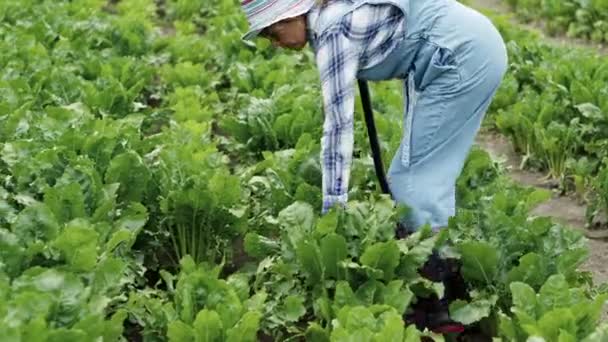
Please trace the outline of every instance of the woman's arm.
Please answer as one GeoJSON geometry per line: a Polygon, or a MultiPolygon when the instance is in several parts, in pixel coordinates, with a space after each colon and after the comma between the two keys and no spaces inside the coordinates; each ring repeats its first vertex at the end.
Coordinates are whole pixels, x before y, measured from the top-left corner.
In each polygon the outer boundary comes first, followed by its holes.
{"type": "MultiPolygon", "coordinates": [[[[364,5],[349,14],[320,35],[315,44],[317,66],[320,73],[325,116],[321,152],[321,162],[323,170],[323,214],[336,203],[344,205],[347,201],[347,197],[354,141],[353,126],[355,91],[358,71],[362,63],[375,63],[381,61],[392,49],[398,41],[392,38],[402,36],[404,19],[401,10],[391,5],[364,5]]],[[[331,11],[331,2],[324,10],[331,11]]]]}
{"type": "Polygon", "coordinates": [[[321,142],[321,161],[323,172],[323,213],[327,212],[334,204],[344,205],[347,201],[347,196],[354,141],[353,124],[356,76],[359,68],[360,49],[354,41],[347,38],[339,28],[328,32],[319,38],[316,59],[321,81],[325,117],[321,142]]]}

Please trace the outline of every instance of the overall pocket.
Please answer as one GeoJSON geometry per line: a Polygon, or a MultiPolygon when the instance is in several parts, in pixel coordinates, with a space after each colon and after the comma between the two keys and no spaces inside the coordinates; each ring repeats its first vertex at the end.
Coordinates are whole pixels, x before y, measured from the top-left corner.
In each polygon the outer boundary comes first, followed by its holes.
{"type": "Polygon", "coordinates": [[[434,88],[441,89],[448,89],[456,87],[462,81],[458,63],[453,53],[450,49],[432,44],[433,43],[426,43],[435,48],[435,50],[432,54],[430,59],[424,70],[420,70],[418,85],[419,90],[423,92],[427,88],[432,85],[434,88]]]}
{"type": "Polygon", "coordinates": [[[402,165],[407,168],[414,166],[429,153],[431,153],[436,144],[439,132],[446,120],[450,120],[455,113],[446,112],[448,102],[452,101],[458,95],[462,78],[459,65],[451,50],[447,48],[440,47],[427,41],[426,49],[428,63],[418,63],[419,66],[427,65],[425,67],[414,71],[409,76],[407,84],[407,108],[404,123],[404,135],[402,157],[402,165]]]}

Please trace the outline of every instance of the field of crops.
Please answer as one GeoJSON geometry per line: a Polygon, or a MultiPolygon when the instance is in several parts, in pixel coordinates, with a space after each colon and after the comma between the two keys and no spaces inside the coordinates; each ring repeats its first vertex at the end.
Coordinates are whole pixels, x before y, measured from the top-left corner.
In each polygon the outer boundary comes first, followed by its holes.
{"type": "MultiPolygon", "coordinates": [[[[478,147],[472,150],[458,184],[458,213],[439,235],[425,229],[405,239],[395,240],[395,225],[401,212],[378,188],[359,101],[355,126],[355,148],[348,208],[321,215],[321,172],[319,156],[323,117],[318,76],[311,50],[295,53],[273,49],[266,40],[248,44],[239,39],[248,26],[236,0],[1,0],[0,5],[0,341],[379,341],[450,340],[403,323],[402,316],[418,298],[446,292],[442,284],[423,279],[417,272],[434,249],[461,262],[468,295],[450,305],[451,316],[486,336],[506,341],[608,341],[608,323],[602,319],[608,297],[608,285],[594,283],[592,273],[581,269],[590,252],[582,232],[530,213],[535,206],[553,196],[551,190],[525,187],[511,180],[503,167],[478,147]]],[[[484,125],[507,136],[525,157],[523,167],[546,172],[555,192],[577,196],[588,205],[589,224],[608,211],[608,59],[592,51],[552,47],[503,18],[493,17],[509,46],[510,67],[484,125]]],[[[373,83],[371,91],[386,166],[401,140],[402,99],[399,82],[373,83]]]]}
{"type": "Polygon", "coordinates": [[[608,101],[605,95],[608,91],[608,58],[590,49],[553,47],[533,37],[515,39],[519,44],[511,46],[511,71],[503,82],[502,91],[494,105],[497,110],[494,125],[500,131],[510,137],[516,149],[524,155],[524,166],[544,171],[563,193],[573,192],[589,204],[587,215],[589,227],[598,215],[605,215],[608,211],[608,115],[608,101]]]}
{"type": "Polygon", "coordinates": [[[608,1],[604,0],[591,0],[587,1],[575,0],[500,0],[507,3],[514,9],[519,17],[526,21],[544,21],[544,27],[549,35],[555,35],[564,34],[568,36],[587,40],[598,43],[604,43],[608,42],[608,1]]]}

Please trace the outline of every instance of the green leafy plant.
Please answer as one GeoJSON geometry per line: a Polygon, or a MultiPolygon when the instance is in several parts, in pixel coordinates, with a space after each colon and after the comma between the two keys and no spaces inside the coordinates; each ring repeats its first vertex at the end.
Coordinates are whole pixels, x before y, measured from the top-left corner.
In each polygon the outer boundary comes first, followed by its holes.
{"type": "Polygon", "coordinates": [[[500,316],[500,335],[510,340],[517,340],[533,338],[545,341],[557,340],[568,341],[596,341],[599,334],[606,330],[605,326],[596,326],[608,296],[603,294],[593,299],[589,299],[581,288],[570,289],[564,275],[554,275],[549,278],[540,289],[538,293],[531,287],[525,283],[515,282],[510,285],[513,298],[513,305],[511,309],[515,317],[512,319],[505,315],[500,316]]]}
{"type": "MultiPolygon", "coordinates": [[[[293,53],[274,50],[266,40],[244,43],[240,38],[248,25],[235,0],[108,1],[98,0],[6,0],[0,2],[0,230],[0,336],[8,340],[73,341],[90,340],[253,341],[258,339],[327,341],[444,339],[403,324],[402,316],[420,297],[445,294],[444,285],[423,279],[417,272],[433,251],[460,260],[469,295],[451,304],[450,312],[457,321],[482,327],[487,337],[601,340],[608,330],[598,325],[597,310],[605,289],[592,286],[589,273],[578,270],[588,253],[580,234],[529,213],[531,208],[548,198],[548,192],[522,188],[505,179],[501,166],[481,150],[473,150],[458,181],[458,212],[447,229],[434,236],[427,227],[403,240],[394,240],[396,221],[408,213],[378,191],[359,100],[355,101],[354,148],[348,207],[320,216],[322,175],[319,158],[323,114],[313,51],[293,53]],[[528,306],[517,291],[535,295],[534,315],[525,316],[528,306]]],[[[598,204],[593,216],[604,209],[607,108],[605,60],[582,50],[551,48],[527,31],[514,29],[507,17],[493,19],[508,42],[510,69],[495,99],[488,123],[507,134],[527,157],[525,165],[547,171],[598,204]]],[[[601,0],[582,3],[535,1],[516,2],[527,16],[553,16],[548,26],[599,41],[606,26],[597,10],[606,8],[601,0]]],[[[383,159],[387,166],[402,140],[402,83],[380,82],[371,87],[383,159]]]]}
{"type": "Polygon", "coordinates": [[[238,177],[231,175],[225,164],[222,154],[218,152],[212,143],[202,144],[197,138],[208,130],[208,125],[191,122],[181,129],[177,128],[166,138],[166,146],[151,162],[154,166],[152,170],[154,181],[158,184],[159,202],[158,209],[163,216],[161,223],[170,238],[172,249],[171,256],[178,260],[190,254],[196,262],[209,261],[218,261],[231,238],[243,230],[245,209],[241,204],[241,185],[238,177]]]}

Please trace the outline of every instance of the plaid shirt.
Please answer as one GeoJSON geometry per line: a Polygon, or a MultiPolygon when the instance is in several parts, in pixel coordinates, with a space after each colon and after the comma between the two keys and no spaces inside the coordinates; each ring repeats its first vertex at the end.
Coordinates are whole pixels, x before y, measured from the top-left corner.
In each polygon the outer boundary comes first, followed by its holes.
{"type": "MultiPolygon", "coordinates": [[[[353,125],[355,94],[358,70],[377,64],[391,52],[400,39],[394,39],[402,36],[404,28],[403,21],[405,20],[403,14],[396,6],[388,5],[365,5],[346,15],[339,21],[317,36],[310,38],[315,54],[321,80],[325,118],[321,143],[321,160],[323,175],[322,187],[323,191],[323,213],[325,213],[336,203],[343,205],[347,202],[348,188],[354,141],[353,125]]],[[[332,0],[322,9],[316,6],[309,12],[308,21],[314,23],[320,11],[332,11],[332,0]]]]}

